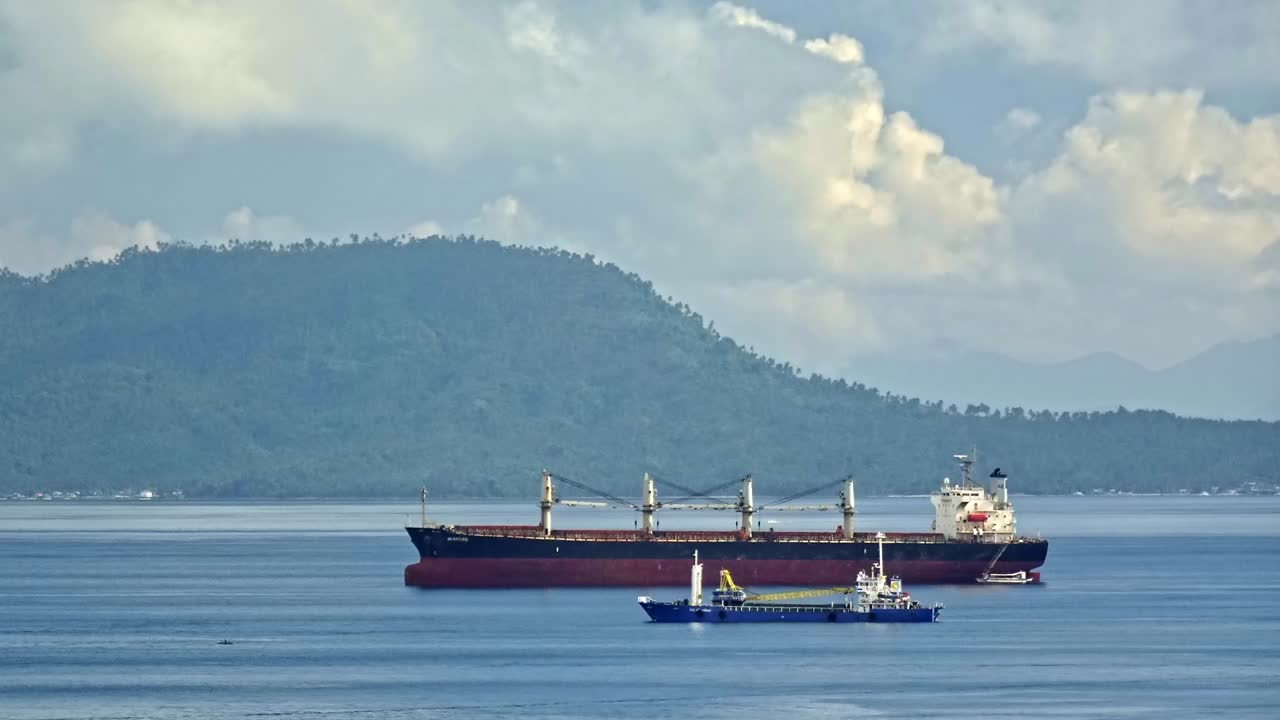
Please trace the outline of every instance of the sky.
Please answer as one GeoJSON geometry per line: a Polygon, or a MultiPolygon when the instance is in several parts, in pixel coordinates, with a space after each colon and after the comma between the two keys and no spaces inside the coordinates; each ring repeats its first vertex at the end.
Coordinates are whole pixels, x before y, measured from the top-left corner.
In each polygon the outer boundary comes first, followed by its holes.
{"type": "Polygon", "coordinates": [[[106,259],[132,245],[260,240],[283,243],[360,234],[477,234],[511,244],[565,247],[637,272],[744,344],[812,371],[840,374],[860,356],[915,352],[953,342],[1040,363],[1111,351],[1153,368],[1168,367],[1217,343],[1280,333],[1280,42],[1280,4],[1273,2],[933,1],[789,2],[309,2],[80,2],[0,0],[0,265],[30,276],[82,258],[106,259]]]}

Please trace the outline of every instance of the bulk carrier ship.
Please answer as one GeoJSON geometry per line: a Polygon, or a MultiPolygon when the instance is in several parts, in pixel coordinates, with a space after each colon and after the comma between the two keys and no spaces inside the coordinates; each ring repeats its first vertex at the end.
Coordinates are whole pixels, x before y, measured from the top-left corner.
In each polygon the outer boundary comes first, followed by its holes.
{"type": "MultiPolygon", "coordinates": [[[[736,504],[710,497],[717,488],[691,493],[689,499],[707,499],[711,504],[659,503],[653,476],[645,475],[642,502],[637,504],[596,490],[571,479],[543,471],[539,525],[461,525],[429,524],[426,519],[424,489],[422,526],[405,528],[421,559],[405,568],[405,585],[425,587],[496,588],[579,586],[681,586],[687,582],[688,560],[697,551],[702,559],[753,585],[840,585],[861,572],[870,571],[878,556],[877,533],[856,532],[854,482],[846,477],[838,505],[792,506],[784,505],[822,487],[756,506],[751,476],[742,477],[736,504]],[[634,530],[552,529],[552,507],[556,505],[606,507],[619,504],[635,508],[642,515],[634,530]],[[760,532],[754,514],[763,510],[819,510],[840,509],[844,522],[832,532],[760,532]],[[733,510],[741,515],[735,531],[659,530],[654,515],[659,510],[733,510]],[[556,495],[558,482],[601,494],[613,503],[565,500],[556,495]]],[[[1049,546],[1045,539],[1018,536],[1006,476],[998,467],[991,475],[992,487],[983,487],[972,480],[973,455],[955,455],[963,474],[958,484],[945,479],[939,491],[929,496],[936,512],[931,533],[884,533],[884,558],[907,583],[974,583],[989,575],[1021,573],[1036,583],[1049,546]]]]}

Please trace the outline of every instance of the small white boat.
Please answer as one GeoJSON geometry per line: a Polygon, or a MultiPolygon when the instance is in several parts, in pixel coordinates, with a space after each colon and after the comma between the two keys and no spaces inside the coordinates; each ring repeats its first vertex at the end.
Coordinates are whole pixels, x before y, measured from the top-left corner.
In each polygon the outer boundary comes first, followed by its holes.
{"type": "Polygon", "coordinates": [[[977,579],[977,583],[992,584],[1026,584],[1035,582],[1036,578],[1024,571],[1020,571],[1015,573],[986,573],[977,579]]]}

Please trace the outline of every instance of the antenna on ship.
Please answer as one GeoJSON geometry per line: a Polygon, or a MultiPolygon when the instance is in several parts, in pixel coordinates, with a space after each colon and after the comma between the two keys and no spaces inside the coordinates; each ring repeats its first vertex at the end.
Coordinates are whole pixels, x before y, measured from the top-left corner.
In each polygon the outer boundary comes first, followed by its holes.
{"type": "Polygon", "coordinates": [[[976,455],[976,447],[970,455],[960,454],[953,455],[953,457],[960,465],[962,469],[961,487],[966,488],[973,486],[972,471],[972,467],[975,463],[976,455]]]}

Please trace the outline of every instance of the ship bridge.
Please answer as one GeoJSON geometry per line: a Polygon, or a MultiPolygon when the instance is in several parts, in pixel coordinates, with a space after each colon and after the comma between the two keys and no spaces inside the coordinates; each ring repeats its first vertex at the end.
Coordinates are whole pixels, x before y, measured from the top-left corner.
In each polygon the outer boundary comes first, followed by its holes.
{"type": "Polygon", "coordinates": [[[991,473],[992,485],[989,489],[975,483],[972,477],[972,468],[975,463],[975,454],[953,456],[962,469],[961,481],[955,485],[946,477],[940,490],[930,496],[935,512],[933,530],[948,539],[971,539],[992,542],[1011,542],[1016,534],[1016,521],[1008,493],[1007,475],[998,468],[991,473]]]}

